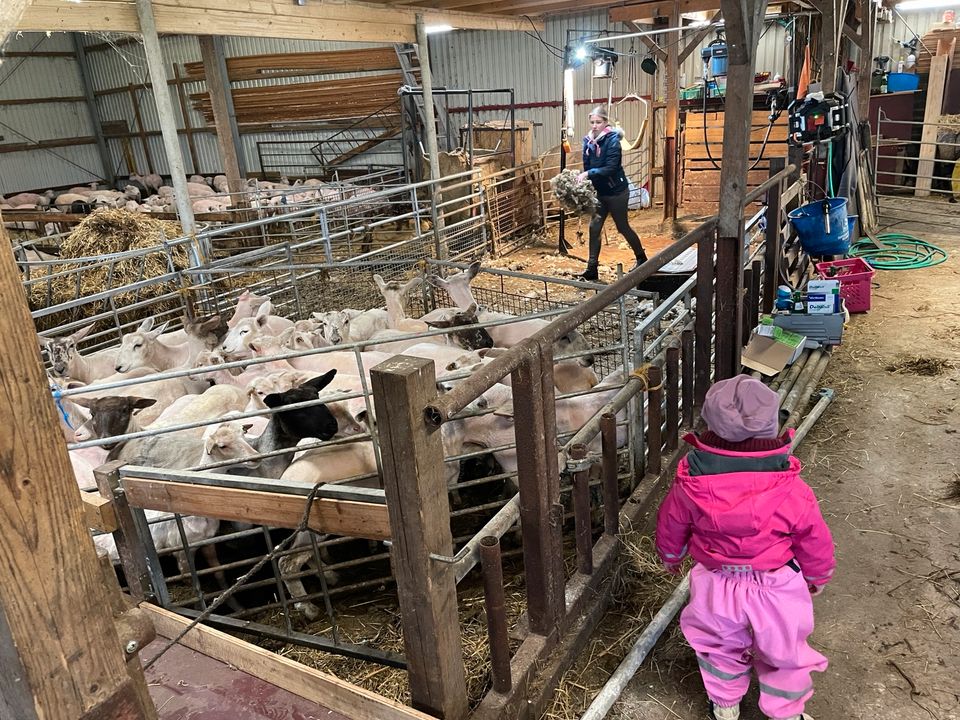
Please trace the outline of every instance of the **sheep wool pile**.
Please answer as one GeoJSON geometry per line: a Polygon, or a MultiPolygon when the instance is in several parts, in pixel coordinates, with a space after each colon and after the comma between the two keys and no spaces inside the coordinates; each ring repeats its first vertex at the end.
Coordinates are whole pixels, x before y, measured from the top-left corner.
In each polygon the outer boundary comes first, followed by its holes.
{"type": "Polygon", "coordinates": [[[564,208],[578,215],[595,213],[597,205],[597,195],[592,183],[588,181],[577,183],[578,171],[570,169],[565,169],[552,179],[550,183],[554,195],[564,208]]]}

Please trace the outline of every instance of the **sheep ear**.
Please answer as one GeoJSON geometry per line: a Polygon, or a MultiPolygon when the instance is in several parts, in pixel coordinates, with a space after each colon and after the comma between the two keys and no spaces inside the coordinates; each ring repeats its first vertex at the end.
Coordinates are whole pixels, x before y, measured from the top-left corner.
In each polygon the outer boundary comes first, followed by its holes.
{"type": "Polygon", "coordinates": [[[272,310],[272,304],[269,300],[262,303],[257,310],[255,317],[257,325],[262,327],[266,325],[268,321],[268,318],[272,310]]]}
{"type": "Polygon", "coordinates": [[[378,274],[374,274],[373,278],[378,288],[382,293],[385,288],[386,284],[382,276],[378,274]]]}
{"type": "Polygon", "coordinates": [[[157,401],[156,399],[150,398],[130,397],[132,409],[141,410],[153,406],[157,401]]]}
{"type": "Polygon", "coordinates": [[[154,325],[154,317],[148,317],[143,321],[138,328],[139,332],[147,333],[151,331],[154,325]]]}
{"type": "Polygon", "coordinates": [[[468,274],[468,278],[471,280],[477,276],[481,268],[481,261],[477,260],[470,264],[467,269],[468,274]]]}
{"type": "Polygon", "coordinates": [[[70,335],[69,339],[73,340],[76,343],[85,338],[88,333],[93,329],[94,323],[91,323],[81,328],[70,335]]]}
{"type": "Polygon", "coordinates": [[[93,410],[95,406],[99,399],[100,398],[85,398],[77,396],[68,398],[70,402],[82,407],[93,410]]]}
{"type": "Polygon", "coordinates": [[[312,379],[303,384],[304,387],[309,387],[316,390],[318,393],[328,385],[334,378],[337,373],[337,369],[333,369],[322,375],[312,379]]]}
{"type": "Polygon", "coordinates": [[[428,283],[434,287],[441,289],[445,289],[448,284],[446,280],[438,276],[434,275],[429,275],[426,279],[428,283]]]}
{"type": "Polygon", "coordinates": [[[403,292],[404,294],[417,287],[423,282],[423,276],[418,276],[413,278],[409,281],[403,286],[403,292]]]}
{"type": "Polygon", "coordinates": [[[464,315],[471,317],[475,320],[477,311],[477,305],[474,301],[468,308],[467,310],[463,311],[464,315]]]}
{"type": "Polygon", "coordinates": [[[438,320],[440,319],[432,321],[424,321],[428,326],[428,327],[440,329],[444,328],[448,328],[453,326],[453,320],[438,320]]]}
{"type": "Polygon", "coordinates": [[[169,323],[169,321],[166,321],[156,328],[152,330],[148,333],[151,337],[155,338],[162,334],[169,323]]]}
{"type": "Polygon", "coordinates": [[[254,426],[254,424],[252,423],[246,423],[241,426],[244,433],[248,433],[254,426]]]}

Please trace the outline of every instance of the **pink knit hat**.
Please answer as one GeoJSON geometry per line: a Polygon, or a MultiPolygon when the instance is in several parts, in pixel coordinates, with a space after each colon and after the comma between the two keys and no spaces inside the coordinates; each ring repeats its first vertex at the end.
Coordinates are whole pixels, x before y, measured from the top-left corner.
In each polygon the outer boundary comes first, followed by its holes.
{"type": "Polygon", "coordinates": [[[715,383],[707,392],[701,413],[710,430],[729,442],[740,442],[753,438],[777,438],[779,422],[779,401],[778,394],[756,379],[746,375],[740,375],[715,383]]]}

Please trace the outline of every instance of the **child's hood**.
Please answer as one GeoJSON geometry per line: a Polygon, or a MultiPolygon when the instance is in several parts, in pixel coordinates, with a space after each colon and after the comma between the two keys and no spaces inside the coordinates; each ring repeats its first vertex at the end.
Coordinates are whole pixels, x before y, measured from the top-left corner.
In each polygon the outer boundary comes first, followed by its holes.
{"type": "MultiPolygon", "coordinates": [[[[753,470],[741,469],[731,472],[720,472],[709,474],[691,475],[686,458],[680,465],[677,479],[679,488],[702,515],[699,525],[706,530],[739,537],[747,537],[755,534],[769,525],[771,519],[790,496],[798,491],[799,474],[801,466],[799,460],[790,455],[787,468],[778,470],[753,470]]],[[[729,461],[731,465],[736,465],[736,458],[712,457],[719,464],[729,461]]]]}

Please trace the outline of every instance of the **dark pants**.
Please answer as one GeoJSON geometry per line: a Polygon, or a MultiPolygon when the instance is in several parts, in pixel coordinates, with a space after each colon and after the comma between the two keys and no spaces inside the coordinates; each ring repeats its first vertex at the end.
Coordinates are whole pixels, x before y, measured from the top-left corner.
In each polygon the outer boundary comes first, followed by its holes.
{"type": "Polygon", "coordinates": [[[613,217],[617,230],[624,236],[639,262],[644,260],[646,256],[639,237],[629,224],[627,215],[629,196],[629,188],[615,196],[598,196],[598,211],[592,218],[589,228],[589,252],[588,267],[597,268],[601,249],[601,231],[608,214],[613,217]]]}

